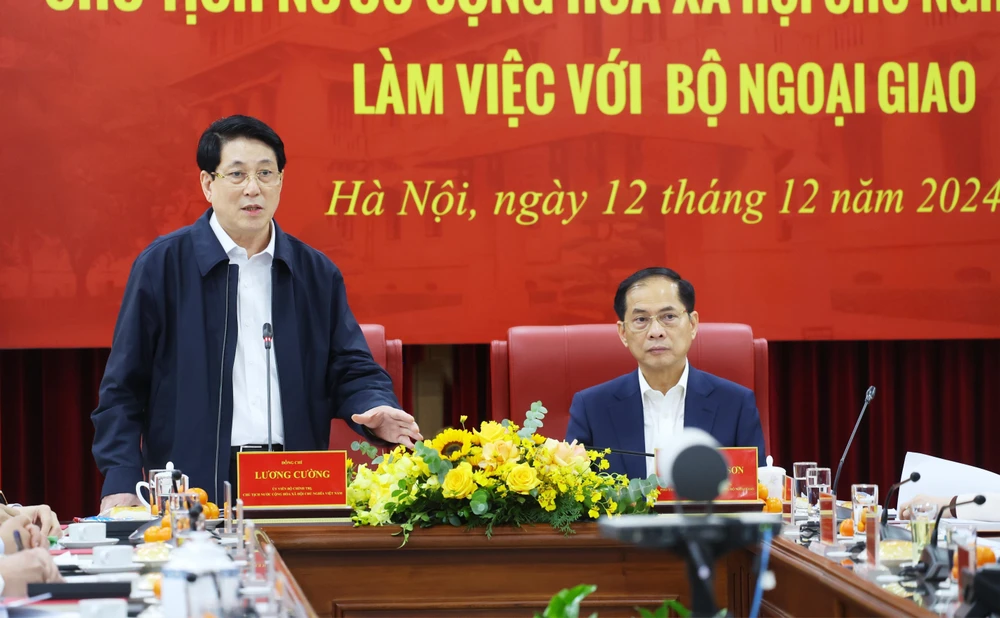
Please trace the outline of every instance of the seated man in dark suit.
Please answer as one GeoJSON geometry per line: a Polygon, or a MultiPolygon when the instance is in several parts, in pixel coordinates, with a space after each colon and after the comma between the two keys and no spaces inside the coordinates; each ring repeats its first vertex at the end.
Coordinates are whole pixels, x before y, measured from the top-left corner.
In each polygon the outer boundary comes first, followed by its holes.
{"type": "MultiPolygon", "coordinates": [[[[724,447],[757,447],[759,465],[765,465],[765,446],[762,428],[753,392],[745,387],[691,367],[686,356],[696,335],[699,317],[695,309],[695,293],[693,285],[668,268],[648,268],[631,275],[619,285],[614,301],[620,339],[638,362],[639,370],[576,393],[572,401],[566,438],[600,449],[607,448],[653,453],[654,449],[667,447],[673,437],[688,426],[706,430],[724,447]]],[[[633,478],[646,478],[656,472],[654,459],[631,455],[609,454],[610,472],[624,474],[633,478]]]]}

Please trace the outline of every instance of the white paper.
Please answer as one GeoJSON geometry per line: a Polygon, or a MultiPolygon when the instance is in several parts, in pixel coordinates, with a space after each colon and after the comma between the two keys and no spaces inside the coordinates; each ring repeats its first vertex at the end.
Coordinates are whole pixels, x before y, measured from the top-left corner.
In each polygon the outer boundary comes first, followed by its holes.
{"type": "Polygon", "coordinates": [[[918,453],[908,452],[905,458],[900,480],[908,478],[913,471],[920,472],[920,481],[907,483],[899,488],[897,505],[906,503],[919,495],[947,497],[964,494],[1000,493],[1000,475],[976,467],[918,453]]]}

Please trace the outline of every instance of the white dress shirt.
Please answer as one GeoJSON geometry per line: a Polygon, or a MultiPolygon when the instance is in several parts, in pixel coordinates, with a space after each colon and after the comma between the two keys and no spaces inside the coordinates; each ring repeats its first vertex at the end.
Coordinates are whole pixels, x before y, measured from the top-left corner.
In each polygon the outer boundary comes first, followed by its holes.
{"type": "MultiPolygon", "coordinates": [[[[264,251],[248,258],[247,251],[235,243],[218,222],[213,212],[210,221],[211,226],[232,264],[239,266],[236,314],[229,317],[237,319],[238,335],[233,372],[233,419],[230,445],[268,444],[266,353],[263,340],[263,324],[271,322],[272,290],[271,268],[275,246],[274,226],[272,221],[270,242],[264,251]]],[[[273,444],[284,444],[283,420],[275,348],[272,342],[271,354],[271,440],[273,444]]]]}
{"type": "MultiPolygon", "coordinates": [[[[689,371],[689,363],[685,359],[685,367],[677,384],[664,394],[652,388],[639,369],[638,376],[643,406],[645,449],[646,453],[655,453],[655,448],[667,448],[674,436],[683,431],[685,400],[689,371]]],[[[647,477],[656,473],[656,459],[646,457],[647,477]]]]}

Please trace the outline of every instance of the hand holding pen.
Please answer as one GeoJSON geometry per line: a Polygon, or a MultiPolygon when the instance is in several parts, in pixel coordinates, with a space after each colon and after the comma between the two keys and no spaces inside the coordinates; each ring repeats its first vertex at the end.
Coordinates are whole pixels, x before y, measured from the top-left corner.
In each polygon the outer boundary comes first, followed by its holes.
{"type": "Polygon", "coordinates": [[[0,526],[0,540],[3,544],[4,554],[12,554],[25,549],[44,547],[48,547],[48,540],[42,536],[40,529],[32,523],[27,516],[21,515],[9,519],[0,526]]]}

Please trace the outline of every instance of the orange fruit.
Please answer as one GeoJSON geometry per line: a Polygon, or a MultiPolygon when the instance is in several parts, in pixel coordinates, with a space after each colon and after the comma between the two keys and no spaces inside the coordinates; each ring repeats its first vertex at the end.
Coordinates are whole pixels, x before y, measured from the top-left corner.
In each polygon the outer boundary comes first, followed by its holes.
{"type": "Polygon", "coordinates": [[[198,488],[192,488],[194,489],[189,489],[187,493],[191,493],[196,494],[200,502],[204,507],[208,502],[208,497],[207,493],[204,489],[198,488]]]}
{"type": "Polygon", "coordinates": [[[161,592],[162,576],[156,576],[153,580],[152,586],[152,590],[154,594],[157,598],[161,598],[161,592]]]}
{"type": "Polygon", "coordinates": [[[170,541],[172,537],[172,530],[169,528],[160,528],[158,537],[156,541],[165,542],[170,541]]]}
{"type": "Polygon", "coordinates": [[[162,517],[161,522],[161,527],[167,529],[171,528],[172,524],[170,513],[168,512],[162,517]]]}
{"type": "Polygon", "coordinates": [[[951,578],[957,581],[959,576],[958,567],[957,561],[953,566],[951,573],[951,578]]]}
{"type": "Polygon", "coordinates": [[[852,519],[846,519],[841,522],[839,529],[841,535],[846,536],[854,536],[854,528],[852,519]]]}
{"type": "Polygon", "coordinates": [[[976,554],[977,566],[981,567],[987,564],[995,563],[997,560],[995,553],[990,547],[977,545],[976,554]]]}
{"type": "Polygon", "coordinates": [[[205,506],[204,511],[204,515],[206,520],[218,519],[220,515],[220,510],[218,506],[212,502],[208,502],[205,506]]]}
{"type": "Polygon", "coordinates": [[[158,504],[152,504],[151,507],[151,515],[156,516],[159,514],[159,508],[158,504]]]}
{"type": "Polygon", "coordinates": [[[865,533],[866,531],[866,518],[859,519],[859,523],[857,527],[857,532],[860,533],[865,533]]]}
{"type": "Polygon", "coordinates": [[[151,526],[145,530],[143,534],[143,538],[145,542],[150,543],[156,542],[159,540],[160,532],[161,528],[155,526],[151,526]]]}
{"type": "Polygon", "coordinates": [[[773,513],[782,513],[783,509],[782,501],[776,497],[769,497],[765,502],[764,512],[773,513]]]}
{"type": "Polygon", "coordinates": [[[763,483],[758,483],[757,489],[758,491],[758,498],[762,500],[767,500],[769,493],[767,488],[763,483]]]}

